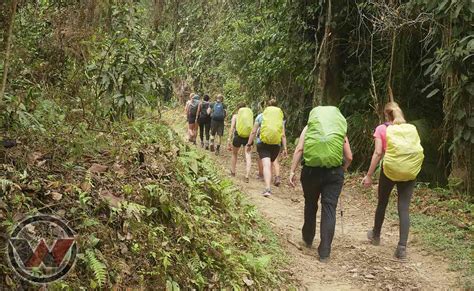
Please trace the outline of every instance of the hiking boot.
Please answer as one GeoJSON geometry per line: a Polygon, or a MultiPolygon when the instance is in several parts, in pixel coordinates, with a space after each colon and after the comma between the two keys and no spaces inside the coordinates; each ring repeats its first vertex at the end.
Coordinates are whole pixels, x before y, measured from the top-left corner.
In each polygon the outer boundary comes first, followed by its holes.
{"type": "Polygon", "coordinates": [[[220,149],[218,145],[215,151],[215,154],[218,155],[220,154],[220,149]]]}
{"type": "Polygon", "coordinates": [[[312,243],[309,243],[307,242],[303,239],[301,239],[300,243],[298,244],[302,247],[310,249],[312,248],[312,243]]]}
{"type": "Polygon", "coordinates": [[[330,257],[328,256],[326,257],[319,257],[319,262],[324,263],[324,264],[329,263],[330,259],[330,257]]]}
{"type": "Polygon", "coordinates": [[[214,144],[211,144],[210,147],[210,151],[212,152],[216,151],[215,150],[214,144]]]}
{"type": "Polygon", "coordinates": [[[205,148],[205,150],[209,150],[209,145],[206,145],[205,148]]]}
{"type": "Polygon", "coordinates": [[[373,230],[369,230],[367,233],[367,237],[372,245],[377,246],[381,245],[380,244],[380,236],[375,236],[374,232],[373,230]]]}
{"type": "Polygon", "coordinates": [[[277,187],[279,187],[281,183],[281,178],[280,176],[276,176],[274,180],[274,185],[277,187]]]}
{"type": "Polygon", "coordinates": [[[265,189],[262,193],[262,194],[264,197],[268,197],[272,195],[271,189],[265,189]]]}
{"type": "Polygon", "coordinates": [[[394,255],[397,258],[401,260],[405,260],[407,257],[406,250],[406,246],[402,246],[398,245],[394,255]]]}

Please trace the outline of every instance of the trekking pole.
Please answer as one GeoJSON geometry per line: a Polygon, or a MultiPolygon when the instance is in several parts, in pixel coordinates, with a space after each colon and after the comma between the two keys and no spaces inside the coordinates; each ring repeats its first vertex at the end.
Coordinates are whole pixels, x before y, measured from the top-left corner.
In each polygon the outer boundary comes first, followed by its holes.
{"type": "Polygon", "coordinates": [[[341,194],[340,201],[340,209],[341,221],[341,225],[342,233],[344,236],[344,210],[343,205],[344,207],[343,202],[343,197],[341,194]]]}

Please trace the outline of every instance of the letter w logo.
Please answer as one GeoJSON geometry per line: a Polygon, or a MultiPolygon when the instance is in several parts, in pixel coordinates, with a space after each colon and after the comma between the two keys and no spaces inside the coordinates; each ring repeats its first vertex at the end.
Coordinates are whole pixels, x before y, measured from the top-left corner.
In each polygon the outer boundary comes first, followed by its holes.
{"type": "Polygon", "coordinates": [[[25,268],[30,268],[39,267],[42,262],[46,267],[59,267],[61,264],[66,254],[69,250],[74,242],[74,239],[72,238],[59,239],[55,241],[51,251],[48,247],[43,239],[41,239],[35,250],[32,249],[29,243],[26,239],[21,239],[11,238],[10,242],[16,251],[22,262],[25,268]]]}

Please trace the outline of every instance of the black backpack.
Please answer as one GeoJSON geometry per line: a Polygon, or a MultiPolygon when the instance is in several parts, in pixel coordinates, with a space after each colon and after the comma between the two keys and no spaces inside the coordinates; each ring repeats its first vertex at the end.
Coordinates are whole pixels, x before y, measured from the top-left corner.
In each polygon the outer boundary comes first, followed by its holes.
{"type": "Polygon", "coordinates": [[[208,109],[210,106],[210,102],[206,101],[203,101],[201,104],[200,119],[204,120],[209,118],[210,116],[209,112],[208,114],[208,109]]]}
{"type": "Polygon", "coordinates": [[[190,116],[196,116],[199,104],[199,100],[197,99],[193,99],[190,104],[189,107],[190,108],[189,111],[190,116]]]}

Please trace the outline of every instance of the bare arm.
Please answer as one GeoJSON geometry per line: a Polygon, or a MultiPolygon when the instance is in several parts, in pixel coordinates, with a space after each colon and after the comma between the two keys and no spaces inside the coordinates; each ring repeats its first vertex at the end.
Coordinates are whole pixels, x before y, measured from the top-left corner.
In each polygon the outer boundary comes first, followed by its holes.
{"type": "Polygon", "coordinates": [[[283,126],[283,132],[282,139],[283,153],[285,157],[288,154],[287,149],[287,144],[286,131],[286,127],[284,123],[283,126]]]}
{"type": "Polygon", "coordinates": [[[189,114],[189,104],[190,104],[188,100],[185,105],[185,109],[184,109],[186,116],[189,114]]]}
{"type": "Polygon", "coordinates": [[[373,154],[372,157],[369,169],[366,176],[364,178],[362,182],[364,186],[369,187],[372,183],[372,176],[374,173],[376,168],[383,156],[383,152],[382,141],[380,138],[375,138],[375,149],[373,154]]]}
{"type": "Polygon", "coordinates": [[[300,135],[300,137],[294,153],[291,165],[290,174],[289,181],[290,179],[290,183],[294,188],[295,184],[295,171],[303,156],[304,150],[304,141],[307,129],[307,125],[300,135]]]}
{"type": "Polygon", "coordinates": [[[250,135],[248,140],[248,144],[251,145],[254,141],[256,134],[260,126],[261,125],[257,122],[255,122],[254,127],[250,135]]]}
{"type": "Polygon", "coordinates": [[[353,159],[353,157],[349,141],[347,137],[346,135],[345,140],[343,147],[344,161],[344,167],[343,165],[344,171],[348,171],[347,170],[351,163],[353,159]]]}
{"type": "Polygon", "coordinates": [[[367,176],[372,176],[374,173],[376,168],[383,156],[382,141],[380,138],[375,138],[375,149],[373,154],[372,157],[369,169],[367,173],[367,176]]]}
{"type": "Polygon", "coordinates": [[[196,122],[198,119],[198,118],[200,115],[202,105],[202,101],[201,101],[198,106],[196,117],[196,122]]]}
{"type": "Polygon", "coordinates": [[[237,115],[234,114],[232,117],[231,122],[230,130],[229,132],[228,143],[230,146],[231,139],[235,129],[236,123],[237,115]]]}

